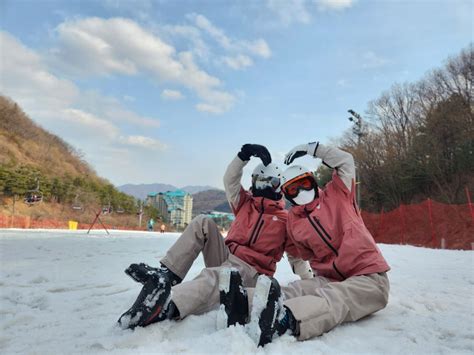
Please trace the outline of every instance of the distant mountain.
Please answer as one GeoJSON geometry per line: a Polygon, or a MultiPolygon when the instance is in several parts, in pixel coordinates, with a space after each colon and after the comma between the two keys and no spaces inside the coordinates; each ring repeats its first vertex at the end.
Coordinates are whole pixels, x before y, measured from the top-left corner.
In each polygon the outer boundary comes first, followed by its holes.
{"type": "Polygon", "coordinates": [[[154,183],[152,184],[127,184],[117,187],[118,190],[142,200],[144,200],[149,193],[156,193],[169,191],[173,191],[177,189],[177,187],[173,185],[167,184],[154,183]]]}
{"type": "MultiPolygon", "coordinates": [[[[142,200],[144,200],[149,193],[156,193],[169,191],[173,191],[178,189],[178,187],[168,184],[154,183],[152,184],[127,184],[117,187],[118,190],[142,200]]],[[[187,186],[179,188],[191,194],[194,194],[202,191],[216,189],[210,186],[196,186],[187,186]]]]}
{"type": "Polygon", "coordinates": [[[181,188],[180,189],[185,191],[189,193],[190,194],[194,194],[198,193],[202,191],[212,190],[216,190],[216,188],[211,186],[205,185],[206,186],[193,185],[189,185],[181,188]]]}
{"type": "Polygon", "coordinates": [[[193,215],[197,215],[203,212],[209,211],[232,212],[229,205],[224,191],[215,189],[203,191],[193,194],[193,215]]]}

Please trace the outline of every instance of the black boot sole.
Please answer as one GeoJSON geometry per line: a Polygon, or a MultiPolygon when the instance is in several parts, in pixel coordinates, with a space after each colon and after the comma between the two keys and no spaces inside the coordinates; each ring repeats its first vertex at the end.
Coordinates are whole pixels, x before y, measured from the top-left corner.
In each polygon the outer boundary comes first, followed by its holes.
{"type": "Polygon", "coordinates": [[[242,279],[240,273],[236,270],[225,268],[220,270],[219,277],[219,284],[220,306],[217,317],[217,328],[221,329],[238,324],[245,325],[248,319],[248,299],[246,290],[242,287],[242,279]]]}
{"type": "Polygon", "coordinates": [[[279,300],[280,302],[281,290],[279,284],[275,279],[264,275],[260,275],[257,281],[254,293],[250,322],[247,328],[248,333],[258,346],[263,346],[271,342],[276,330],[275,326],[275,322],[278,316],[280,309],[279,300]]]}
{"type": "Polygon", "coordinates": [[[151,276],[148,282],[146,282],[132,307],[121,316],[118,322],[123,329],[133,329],[138,326],[146,326],[152,323],[166,319],[166,315],[161,315],[162,311],[166,308],[171,298],[171,285],[168,283],[164,283],[160,282],[159,278],[155,276],[151,276]]]}
{"type": "Polygon", "coordinates": [[[159,269],[157,268],[152,267],[144,263],[141,263],[137,264],[131,264],[128,268],[123,271],[135,281],[144,284],[149,280],[150,276],[150,275],[158,273],[159,269]]]}

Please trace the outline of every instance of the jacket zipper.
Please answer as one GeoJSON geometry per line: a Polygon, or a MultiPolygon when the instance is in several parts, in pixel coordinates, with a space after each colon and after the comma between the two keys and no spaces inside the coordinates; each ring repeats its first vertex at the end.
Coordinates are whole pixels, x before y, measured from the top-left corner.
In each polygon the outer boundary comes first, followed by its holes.
{"type": "Polygon", "coordinates": [[[343,280],[347,279],[346,278],[345,275],[340,272],[336,266],[334,260],[332,264],[334,269],[343,280]]]}
{"type": "Polygon", "coordinates": [[[318,219],[314,216],[313,217],[314,221],[316,222],[323,232],[327,237],[330,240],[332,240],[331,236],[330,236],[321,224],[318,219]]]}
{"type": "Polygon", "coordinates": [[[316,231],[319,236],[325,243],[334,253],[337,257],[338,256],[338,252],[337,251],[324,236],[320,230],[318,228],[313,222],[310,217],[309,213],[306,211],[305,210],[307,218],[310,223],[316,231]]]}
{"type": "Polygon", "coordinates": [[[254,244],[256,241],[259,234],[264,223],[264,220],[261,220],[260,226],[258,227],[257,231],[254,236],[253,239],[254,240],[251,240],[250,244],[254,244]]]}
{"type": "MultiPolygon", "coordinates": [[[[305,209],[306,215],[310,223],[316,231],[320,237],[326,244],[334,253],[337,257],[338,256],[338,252],[323,235],[312,221],[308,212],[305,209]]],[[[315,221],[324,233],[330,240],[332,239],[329,235],[315,216],[313,216],[314,221],[315,221]]],[[[336,266],[335,262],[333,261],[332,265],[337,274],[344,280],[346,279],[345,275],[340,272],[336,266]]]]}
{"type": "Polygon", "coordinates": [[[258,218],[257,223],[256,223],[251,235],[251,236],[247,245],[249,246],[254,238],[254,235],[258,227],[264,212],[264,198],[262,198],[261,203],[261,211],[258,218]]]}

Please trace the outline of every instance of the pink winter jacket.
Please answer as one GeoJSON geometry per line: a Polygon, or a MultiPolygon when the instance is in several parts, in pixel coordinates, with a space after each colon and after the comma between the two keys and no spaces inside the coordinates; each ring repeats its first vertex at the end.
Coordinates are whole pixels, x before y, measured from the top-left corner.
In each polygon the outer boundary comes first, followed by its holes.
{"type": "Polygon", "coordinates": [[[236,218],[225,239],[225,243],[228,247],[231,253],[252,266],[260,273],[272,276],[276,269],[276,263],[281,259],[285,249],[285,244],[287,240],[286,230],[287,212],[283,200],[275,201],[260,197],[254,197],[248,192],[241,188],[239,204],[234,210],[236,218]]]}
{"type": "Polygon", "coordinates": [[[331,180],[323,190],[319,189],[319,197],[310,203],[302,206],[295,206],[290,209],[287,227],[289,237],[296,247],[301,258],[309,261],[315,274],[334,280],[342,281],[352,276],[384,272],[390,269],[362,219],[354,198],[353,167],[353,160],[351,155],[336,148],[325,147],[320,145],[316,149],[314,156],[319,157],[328,165],[327,161],[331,161],[335,169],[331,180]]]}
{"type": "Polygon", "coordinates": [[[235,157],[228,167],[224,176],[224,184],[227,198],[234,213],[235,218],[227,235],[225,242],[231,253],[256,269],[258,273],[265,274],[272,277],[275,272],[277,262],[280,261],[285,251],[289,252],[288,258],[294,273],[299,275],[303,280],[313,276],[308,262],[292,256],[298,255],[296,248],[292,245],[287,235],[286,226],[288,212],[285,208],[284,200],[275,201],[260,197],[254,197],[240,185],[243,169],[247,162],[243,162],[239,157],[235,157]]]}

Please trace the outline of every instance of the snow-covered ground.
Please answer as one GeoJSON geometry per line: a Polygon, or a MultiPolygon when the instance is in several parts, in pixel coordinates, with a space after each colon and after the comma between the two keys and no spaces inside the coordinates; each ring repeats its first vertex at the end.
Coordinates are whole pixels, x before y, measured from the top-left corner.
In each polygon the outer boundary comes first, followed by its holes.
{"type": "MultiPolygon", "coordinates": [[[[120,329],[115,325],[119,315],[132,304],[141,287],[122,272],[132,262],[146,262],[154,266],[177,238],[178,234],[167,234],[113,231],[110,237],[99,231],[88,237],[84,231],[40,231],[0,230],[0,353],[55,354],[86,353],[142,354],[149,353],[206,353],[233,354],[264,353],[298,354],[302,353],[323,354],[355,353],[392,354],[474,353],[473,313],[474,297],[474,251],[435,250],[406,246],[380,245],[392,269],[389,275],[391,282],[390,302],[387,308],[357,323],[345,324],[318,338],[299,343],[291,336],[285,335],[263,348],[258,349],[240,326],[216,331],[216,310],[200,316],[191,316],[179,322],[166,321],[133,331],[120,329]]],[[[283,285],[295,278],[285,260],[281,260],[276,276],[283,285]]],[[[199,257],[187,277],[189,279],[196,275],[203,266],[203,260],[199,257]]]]}

